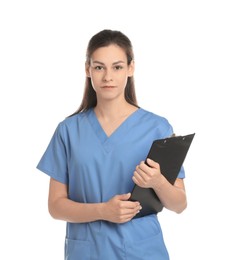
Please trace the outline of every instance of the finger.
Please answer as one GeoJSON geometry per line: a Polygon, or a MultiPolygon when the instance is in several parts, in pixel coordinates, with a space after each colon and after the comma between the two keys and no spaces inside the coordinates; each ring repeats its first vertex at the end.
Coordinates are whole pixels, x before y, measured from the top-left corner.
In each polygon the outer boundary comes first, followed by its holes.
{"type": "Polygon", "coordinates": [[[140,186],[145,183],[144,179],[138,174],[136,173],[135,172],[132,178],[132,179],[134,182],[136,184],[140,186]]]}
{"type": "MultiPolygon", "coordinates": [[[[136,167],[136,171],[141,174],[141,175],[144,179],[147,175],[151,175],[151,171],[152,169],[150,168],[155,168],[149,165],[148,166],[148,161],[147,164],[144,162],[141,163],[136,167]]],[[[155,165],[156,167],[157,162],[155,165]]]]}
{"type": "Polygon", "coordinates": [[[116,222],[119,223],[124,223],[128,222],[132,219],[134,219],[132,218],[136,215],[129,215],[131,216],[127,216],[123,218],[122,218],[118,221],[116,222]]]}
{"type": "Polygon", "coordinates": [[[140,209],[141,206],[139,202],[137,201],[134,202],[130,201],[128,202],[126,202],[125,205],[123,203],[122,207],[128,209],[133,210],[138,209],[136,210],[140,209]]]}
{"type": "Polygon", "coordinates": [[[135,171],[134,174],[134,178],[135,176],[138,181],[142,181],[145,182],[147,177],[146,171],[145,173],[139,166],[137,166],[135,171]]]}
{"type": "Polygon", "coordinates": [[[159,167],[160,167],[158,163],[153,160],[149,158],[147,158],[147,163],[150,167],[159,169],[159,167]]]}
{"type": "Polygon", "coordinates": [[[141,206],[139,207],[138,207],[134,209],[127,209],[122,211],[121,217],[124,218],[131,218],[137,214],[138,213],[139,213],[142,208],[141,206]]]}
{"type": "Polygon", "coordinates": [[[125,194],[121,194],[116,196],[119,200],[126,201],[130,198],[131,194],[132,193],[129,193],[125,194]]]}

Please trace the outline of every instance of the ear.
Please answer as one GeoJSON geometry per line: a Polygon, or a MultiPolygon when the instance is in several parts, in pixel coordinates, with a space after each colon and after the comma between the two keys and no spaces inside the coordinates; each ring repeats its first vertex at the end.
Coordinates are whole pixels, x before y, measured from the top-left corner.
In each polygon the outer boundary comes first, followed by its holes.
{"type": "Polygon", "coordinates": [[[86,61],[85,66],[85,70],[86,76],[90,78],[91,76],[90,77],[90,72],[89,68],[90,70],[90,66],[86,61]]]}
{"type": "Polygon", "coordinates": [[[132,77],[134,75],[135,67],[134,61],[132,60],[128,68],[128,77],[132,77]]]}

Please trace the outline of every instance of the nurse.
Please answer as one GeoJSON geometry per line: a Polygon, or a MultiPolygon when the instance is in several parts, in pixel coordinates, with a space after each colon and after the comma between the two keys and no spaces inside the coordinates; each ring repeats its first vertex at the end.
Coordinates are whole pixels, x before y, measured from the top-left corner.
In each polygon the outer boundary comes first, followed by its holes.
{"type": "Polygon", "coordinates": [[[173,133],[173,129],[168,120],[162,116],[145,110],[137,104],[134,82],[134,56],[131,42],[126,35],[119,31],[109,30],[101,30],[90,39],[87,50],[85,67],[86,73],[86,79],[83,99],[77,111],[59,123],[46,149],[37,166],[39,170],[47,174],[50,178],[50,183],[48,203],[49,211],[53,218],[65,221],[67,226],[65,241],[65,260],[72,260],[169,260],[169,255],[163,237],[161,227],[156,214],[149,215],[141,218],[134,218],[141,209],[140,203],[129,200],[134,184],[144,188],[153,188],[166,208],[177,213],[181,213],[187,205],[184,181],[185,174],[182,168],[174,185],[170,184],[163,176],[160,171],[160,166],[156,161],[148,160],[148,165],[143,163],[154,140],[171,136],[173,133]]]}

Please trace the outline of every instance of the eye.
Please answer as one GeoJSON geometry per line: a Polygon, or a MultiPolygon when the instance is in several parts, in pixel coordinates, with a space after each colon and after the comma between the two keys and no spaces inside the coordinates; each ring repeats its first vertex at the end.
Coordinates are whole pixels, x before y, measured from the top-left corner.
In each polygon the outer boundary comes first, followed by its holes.
{"type": "Polygon", "coordinates": [[[95,66],[94,69],[96,70],[100,70],[105,69],[101,66],[95,66]]]}
{"type": "Polygon", "coordinates": [[[123,67],[119,65],[118,65],[113,68],[116,70],[121,70],[123,67]]]}

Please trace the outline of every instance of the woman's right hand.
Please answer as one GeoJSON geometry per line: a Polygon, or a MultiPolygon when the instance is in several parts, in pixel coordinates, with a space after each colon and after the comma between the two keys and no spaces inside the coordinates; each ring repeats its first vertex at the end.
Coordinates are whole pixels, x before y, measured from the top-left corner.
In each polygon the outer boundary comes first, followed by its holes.
{"type": "Polygon", "coordinates": [[[117,195],[113,197],[109,200],[110,201],[104,203],[103,206],[102,218],[107,221],[115,223],[124,223],[130,221],[141,209],[142,208],[139,202],[135,202],[131,201],[128,200],[132,194],[128,193],[126,194],[117,195]]]}

